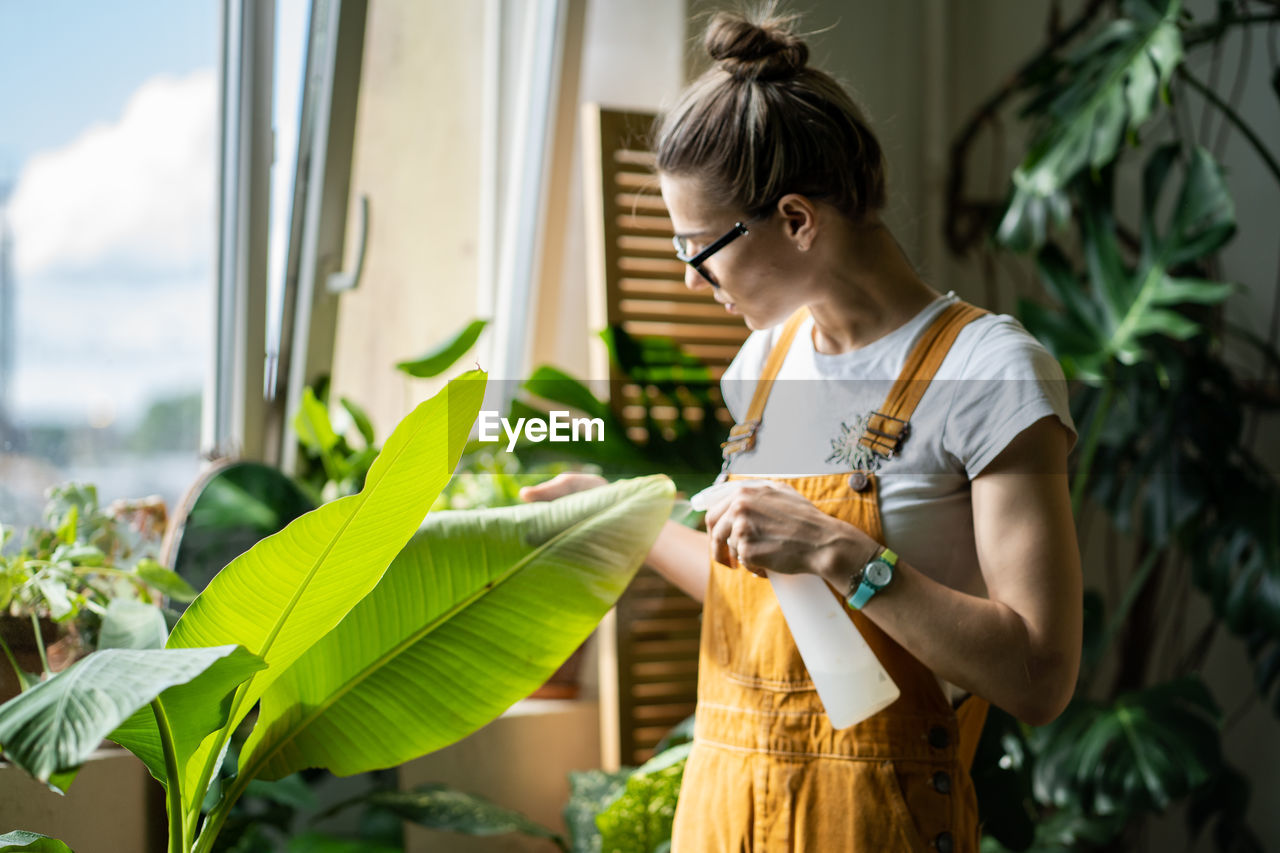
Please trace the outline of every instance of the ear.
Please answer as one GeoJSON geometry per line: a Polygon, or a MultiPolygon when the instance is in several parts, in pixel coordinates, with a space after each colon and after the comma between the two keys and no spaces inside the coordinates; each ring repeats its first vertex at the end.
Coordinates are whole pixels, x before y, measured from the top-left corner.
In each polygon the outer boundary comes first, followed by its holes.
{"type": "Polygon", "coordinates": [[[785,234],[794,244],[799,251],[809,251],[818,235],[819,228],[818,207],[812,200],[801,194],[792,193],[784,196],[777,202],[777,209],[783,220],[785,234]]]}

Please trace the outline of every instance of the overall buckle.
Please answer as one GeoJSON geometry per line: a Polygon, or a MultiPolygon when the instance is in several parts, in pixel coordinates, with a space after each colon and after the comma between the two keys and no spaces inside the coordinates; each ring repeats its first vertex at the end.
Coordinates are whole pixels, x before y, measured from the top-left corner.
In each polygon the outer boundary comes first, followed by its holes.
{"type": "Polygon", "coordinates": [[[761,424],[761,419],[754,419],[733,425],[730,431],[728,440],[721,443],[722,455],[723,462],[721,472],[722,477],[726,474],[732,456],[737,453],[751,450],[755,445],[756,436],[761,424]]]}
{"type": "Polygon", "coordinates": [[[871,412],[867,426],[860,440],[861,444],[868,447],[879,456],[886,459],[896,456],[900,451],[902,445],[910,435],[910,422],[881,412],[871,412]],[[877,418],[881,419],[878,423],[877,418]]]}

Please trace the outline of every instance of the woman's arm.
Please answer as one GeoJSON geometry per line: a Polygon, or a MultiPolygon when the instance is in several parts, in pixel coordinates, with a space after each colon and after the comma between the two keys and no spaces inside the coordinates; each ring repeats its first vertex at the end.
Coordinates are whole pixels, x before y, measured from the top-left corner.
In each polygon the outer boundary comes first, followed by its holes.
{"type": "MultiPolygon", "coordinates": [[[[1080,660],[1082,623],[1082,578],[1066,475],[1067,432],[1052,416],[1025,429],[971,484],[977,554],[990,599],[960,593],[899,560],[893,581],[865,605],[864,614],[939,676],[986,699],[1032,725],[1046,724],[1062,712],[1074,690],[1080,660]]],[[[748,567],[817,572],[840,591],[847,589],[853,573],[879,550],[875,542],[851,525],[795,506],[782,506],[784,491],[746,488],[707,515],[718,559],[727,564],[730,550],[748,567]]]]}
{"type": "Polygon", "coordinates": [[[899,562],[893,582],[865,606],[864,613],[941,677],[975,693],[1031,725],[1047,724],[1062,712],[1074,692],[1080,660],[1082,636],[1082,573],[1066,475],[1067,433],[1052,416],[1035,423],[1016,438],[971,484],[977,554],[989,600],[962,594],[899,562]]]}
{"type": "MultiPolygon", "coordinates": [[[[704,599],[710,573],[708,543],[706,533],[691,529],[673,521],[667,521],[646,558],[646,563],[687,594],[701,603],[704,599]]],[[[544,501],[603,485],[608,481],[594,474],[571,473],[562,474],[542,484],[521,489],[520,498],[526,501],[544,501]]]]}
{"type": "Polygon", "coordinates": [[[668,520],[646,558],[646,563],[687,594],[699,602],[704,601],[710,574],[710,563],[707,534],[668,520]]]}

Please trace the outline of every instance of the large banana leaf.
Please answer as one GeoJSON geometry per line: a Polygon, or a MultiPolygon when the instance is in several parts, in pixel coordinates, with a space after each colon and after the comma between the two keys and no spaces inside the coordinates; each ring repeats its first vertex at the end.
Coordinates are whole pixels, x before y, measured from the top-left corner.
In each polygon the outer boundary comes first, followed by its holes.
{"type": "MultiPolygon", "coordinates": [[[[262,661],[234,644],[213,648],[153,650],[109,649],[93,653],[57,675],[0,706],[0,742],[7,760],[44,782],[56,773],[80,766],[108,735],[135,713],[151,715],[150,702],[167,691],[178,692],[175,707],[187,713],[169,719],[177,735],[217,720],[220,699],[262,666],[262,661]],[[202,701],[193,705],[182,700],[194,680],[204,688],[202,701]]],[[[153,757],[153,763],[163,767],[163,759],[153,757]]]]}
{"type": "Polygon", "coordinates": [[[240,777],[279,778],[307,766],[323,766],[343,775],[389,766],[453,743],[482,726],[539,685],[581,643],[624,590],[671,511],[674,487],[666,477],[656,476],[617,483],[550,502],[491,510],[432,513],[374,590],[335,629],[281,676],[263,698],[258,724],[242,752],[240,777]]]}
{"type": "Polygon", "coordinates": [[[1203,683],[1192,676],[1120,697],[1111,707],[1080,701],[1050,725],[1032,731],[1031,748],[1040,755],[1032,773],[1036,800],[1060,808],[1096,815],[1129,814],[1139,811],[1163,811],[1170,803],[1209,779],[1221,765],[1219,724],[1221,714],[1203,683]]]}
{"type": "MultiPolygon", "coordinates": [[[[332,502],[297,519],[280,532],[265,539],[227,566],[189,607],[168,638],[170,649],[239,643],[265,660],[269,667],[243,686],[232,709],[228,731],[236,726],[274,680],[328,632],[375,586],[392,559],[410,538],[451,475],[484,397],[483,375],[473,371],[452,382],[436,396],[420,405],[398,425],[369,471],[362,492],[332,502]]],[[[195,790],[211,764],[211,752],[223,744],[212,738],[189,754],[183,791],[198,804],[204,792],[195,790]]]]}
{"type": "Polygon", "coordinates": [[[1142,338],[1157,334],[1184,341],[1200,332],[1200,324],[1169,308],[1185,304],[1217,304],[1232,293],[1232,285],[1174,276],[1177,269],[1218,249],[1230,239],[1235,229],[1234,209],[1220,168],[1204,148],[1193,150],[1183,180],[1162,233],[1156,231],[1159,203],[1167,188],[1169,175],[1177,154],[1176,147],[1163,146],[1153,154],[1144,173],[1143,194],[1147,215],[1144,219],[1141,254],[1134,269],[1126,265],[1109,211],[1109,188],[1088,192],[1080,211],[1084,252],[1088,269],[1088,287],[1082,284],[1062,252],[1051,245],[1040,251],[1037,260],[1044,283],[1063,305],[1057,313],[1031,302],[1020,303],[1020,313],[1028,329],[1053,350],[1070,376],[1101,383],[1113,358],[1128,366],[1152,358],[1142,338]]]}
{"type": "Polygon", "coordinates": [[[1028,109],[1043,116],[1043,123],[1023,162],[1013,174],[1012,198],[997,231],[998,241],[1022,252],[1044,242],[1049,221],[1065,222],[1070,210],[1063,193],[1069,181],[1086,168],[1098,169],[1112,160],[1126,134],[1135,132],[1148,119],[1184,53],[1177,22],[1181,0],[1125,0],[1121,17],[1113,21],[1057,69],[1028,109]]]}

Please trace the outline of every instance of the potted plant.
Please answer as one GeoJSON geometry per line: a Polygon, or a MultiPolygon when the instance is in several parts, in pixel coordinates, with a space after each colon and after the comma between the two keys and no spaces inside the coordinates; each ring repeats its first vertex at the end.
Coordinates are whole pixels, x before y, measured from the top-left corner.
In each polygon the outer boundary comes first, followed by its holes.
{"type": "Polygon", "coordinates": [[[31,526],[21,534],[0,524],[0,647],[6,659],[0,667],[0,702],[9,699],[44,676],[60,671],[96,648],[136,647],[168,632],[162,608],[167,597],[184,602],[194,596],[193,589],[157,561],[166,523],[166,505],[158,498],[116,501],[103,508],[93,484],[67,483],[51,488],[41,524],[31,526]]]}
{"type": "Polygon", "coordinates": [[[491,720],[547,677],[593,628],[630,580],[670,512],[674,489],[666,477],[641,478],[550,502],[503,509],[426,513],[450,477],[484,396],[483,373],[458,378],[404,419],[370,466],[362,490],[300,517],[226,566],[188,608],[161,648],[100,650],[0,708],[0,746],[11,761],[46,783],[64,788],[95,743],[105,736],[131,749],[166,788],[170,852],[211,851],[235,804],[255,778],[278,779],[313,765],[344,775],[390,766],[454,742],[491,720]],[[215,788],[215,772],[232,734],[256,706],[258,713],[232,783],[215,788]],[[211,796],[215,804],[205,819],[200,806],[211,796]]]}

